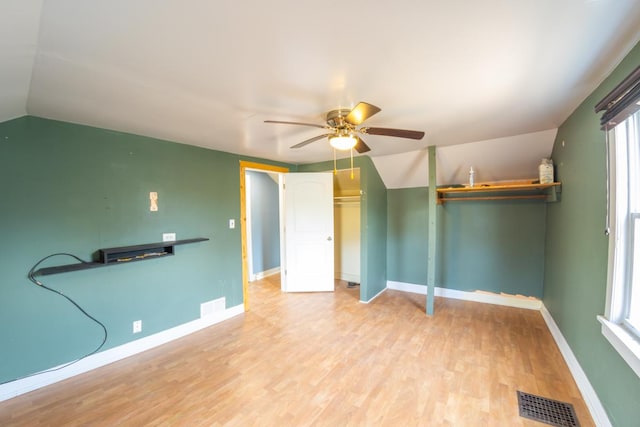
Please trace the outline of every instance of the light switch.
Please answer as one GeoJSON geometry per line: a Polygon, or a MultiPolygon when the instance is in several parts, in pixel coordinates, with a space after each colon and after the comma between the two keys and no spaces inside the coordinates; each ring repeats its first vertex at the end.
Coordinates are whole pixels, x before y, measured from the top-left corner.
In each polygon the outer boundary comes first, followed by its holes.
{"type": "Polygon", "coordinates": [[[235,220],[233,219],[229,219],[229,227],[230,229],[234,229],[235,227],[235,220]]]}

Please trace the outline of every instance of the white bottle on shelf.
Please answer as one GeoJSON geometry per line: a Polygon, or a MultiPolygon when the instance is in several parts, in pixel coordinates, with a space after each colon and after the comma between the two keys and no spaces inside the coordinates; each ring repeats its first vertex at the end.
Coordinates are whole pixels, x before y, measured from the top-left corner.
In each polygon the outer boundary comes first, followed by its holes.
{"type": "Polygon", "coordinates": [[[473,168],[471,165],[469,172],[469,187],[474,187],[475,183],[475,173],[473,168]]]}
{"type": "Polygon", "coordinates": [[[543,158],[539,166],[539,180],[541,184],[549,184],[554,182],[554,168],[552,160],[549,158],[543,158]]]}

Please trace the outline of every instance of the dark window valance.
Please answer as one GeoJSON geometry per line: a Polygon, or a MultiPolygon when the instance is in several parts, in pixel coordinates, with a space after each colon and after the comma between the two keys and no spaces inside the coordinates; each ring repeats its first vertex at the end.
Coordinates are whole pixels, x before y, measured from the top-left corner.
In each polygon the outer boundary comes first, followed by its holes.
{"type": "Polygon", "coordinates": [[[595,106],[596,113],[605,111],[601,118],[601,124],[603,129],[609,129],[621,122],[636,111],[640,109],[640,65],[595,106]]]}

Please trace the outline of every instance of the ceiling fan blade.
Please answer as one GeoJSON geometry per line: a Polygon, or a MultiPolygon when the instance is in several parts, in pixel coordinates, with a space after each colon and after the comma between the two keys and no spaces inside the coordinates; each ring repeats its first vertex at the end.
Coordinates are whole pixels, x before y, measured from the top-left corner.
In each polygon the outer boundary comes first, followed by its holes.
{"type": "Polygon", "coordinates": [[[375,135],[393,136],[396,137],[414,139],[419,140],[423,138],[426,132],[409,130],[387,128],[369,127],[360,129],[361,132],[366,134],[375,135]]]}
{"type": "Polygon", "coordinates": [[[359,102],[349,113],[345,118],[345,121],[353,125],[359,125],[367,119],[382,110],[378,107],[364,102],[359,102]]]}
{"type": "Polygon", "coordinates": [[[358,140],[354,148],[357,152],[361,154],[367,152],[371,150],[369,146],[359,137],[357,135],[357,140],[358,140]]]}
{"type": "Polygon", "coordinates": [[[323,129],[327,129],[329,128],[325,125],[321,125],[308,123],[296,122],[284,121],[270,120],[266,120],[263,122],[267,123],[286,124],[295,125],[310,126],[319,128],[323,129]]]}
{"type": "Polygon", "coordinates": [[[325,135],[320,135],[306,140],[299,143],[295,145],[290,147],[291,149],[300,148],[316,141],[320,140],[329,136],[331,134],[323,134],[325,135]]]}

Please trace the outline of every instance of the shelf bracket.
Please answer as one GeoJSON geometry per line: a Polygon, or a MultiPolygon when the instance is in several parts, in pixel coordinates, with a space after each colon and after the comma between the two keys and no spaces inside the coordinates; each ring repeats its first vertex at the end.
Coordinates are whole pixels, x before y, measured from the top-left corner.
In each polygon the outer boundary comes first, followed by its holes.
{"type": "Polygon", "coordinates": [[[547,195],[546,200],[548,202],[556,202],[560,201],[561,191],[562,193],[562,188],[561,184],[559,185],[550,187],[547,191],[547,195]]]}

